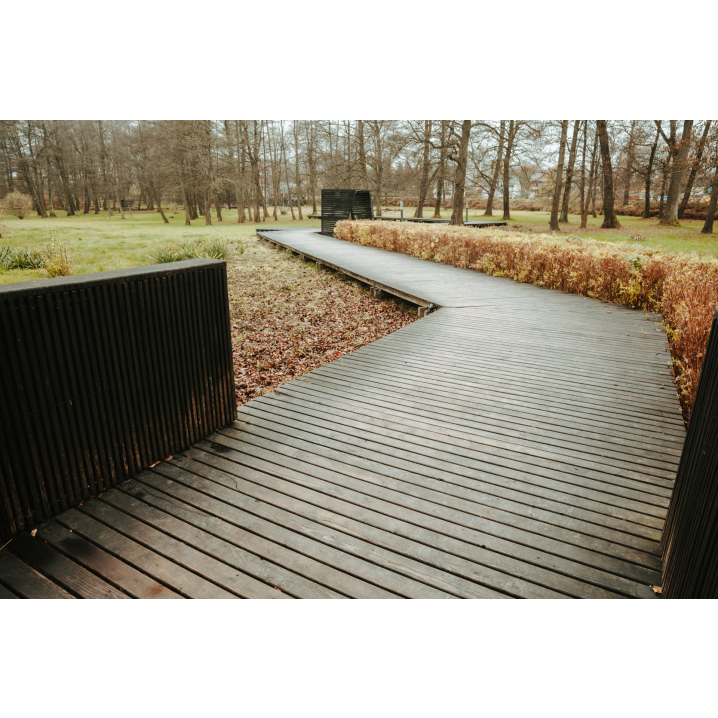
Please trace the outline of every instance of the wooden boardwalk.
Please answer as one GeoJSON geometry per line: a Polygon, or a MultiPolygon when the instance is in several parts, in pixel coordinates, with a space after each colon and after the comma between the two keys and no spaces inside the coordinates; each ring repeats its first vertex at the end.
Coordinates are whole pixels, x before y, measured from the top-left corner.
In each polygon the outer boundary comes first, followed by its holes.
{"type": "Polygon", "coordinates": [[[393,598],[654,598],[650,585],[661,585],[659,541],[684,438],[684,428],[670,370],[667,342],[656,316],[597,301],[338,241],[307,230],[263,232],[270,240],[363,281],[442,309],[240,408],[238,422],[129,481],[39,527],[35,537],[17,537],[0,552],[0,597],[393,598]]]}

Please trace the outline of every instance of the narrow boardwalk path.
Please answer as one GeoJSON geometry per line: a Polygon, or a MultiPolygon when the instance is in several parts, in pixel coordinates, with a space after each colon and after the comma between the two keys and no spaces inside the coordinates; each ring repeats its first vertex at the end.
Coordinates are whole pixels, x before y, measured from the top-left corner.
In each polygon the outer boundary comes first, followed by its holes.
{"type": "Polygon", "coordinates": [[[684,438],[684,428],[670,370],[667,340],[656,315],[326,238],[307,230],[263,232],[265,238],[366,282],[442,309],[240,408],[237,423],[130,481],[38,528],[39,541],[20,537],[0,552],[0,595],[86,597],[431,598],[654,598],[650,585],[660,585],[659,541],[684,438]]]}

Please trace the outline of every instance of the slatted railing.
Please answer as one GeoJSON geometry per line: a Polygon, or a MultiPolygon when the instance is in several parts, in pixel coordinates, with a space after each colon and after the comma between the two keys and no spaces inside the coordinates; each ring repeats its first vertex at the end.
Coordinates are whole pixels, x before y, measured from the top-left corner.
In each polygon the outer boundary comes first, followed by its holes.
{"type": "Polygon", "coordinates": [[[718,312],[717,308],[704,360],[698,390],[690,421],[662,539],[663,577],[663,595],[667,598],[718,598],[718,312]]]}
{"type": "Polygon", "coordinates": [[[335,225],[338,221],[350,219],[373,219],[371,192],[364,190],[342,189],[338,190],[322,189],[321,234],[333,237],[335,225]]]}
{"type": "Polygon", "coordinates": [[[236,409],[225,261],[193,260],[171,264],[0,286],[0,537],[6,538],[124,480],[235,420],[236,409]]]}

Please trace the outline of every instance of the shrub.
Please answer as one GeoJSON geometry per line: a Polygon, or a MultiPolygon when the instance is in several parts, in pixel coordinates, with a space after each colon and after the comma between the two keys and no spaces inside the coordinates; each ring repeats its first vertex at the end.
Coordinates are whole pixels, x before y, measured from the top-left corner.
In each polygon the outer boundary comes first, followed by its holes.
{"type": "Polygon", "coordinates": [[[56,239],[53,239],[42,254],[44,261],[44,266],[50,277],[70,276],[71,272],[71,262],[67,251],[67,247],[56,239]]]}
{"type": "Polygon", "coordinates": [[[28,211],[32,209],[33,205],[32,198],[29,196],[16,191],[6,194],[2,202],[2,208],[6,213],[15,215],[22,220],[28,211]]]}
{"type": "Polygon", "coordinates": [[[227,260],[233,250],[243,253],[246,247],[241,241],[235,248],[231,247],[229,241],[222,237],[217,236],[207,239],[197,240],[177,245],[171,245],[160,248],[152,257],[153,262],[157,264],[181,261],[200,258],[208,258],[222,260],[227,260]]]}
{"type": "Polygon", "coordinates": [[[674,373],[685,420],[689,420],[715,307],[718,302],[718,260],[685,254],[670,254],[649,250],[637,254],[635,245],[602,242],[568,235],[515,234],[495,229],[483,230],[461,227],[363,221],[343,221],[336,224],[335,235],[340,239],[482,272],[659,313],[663,315],[673,358],[674,373]]]}
{"type": "Polygon", "coordinates": [[[43,268],[45,260],[41,252],[36,249],[27,249],[23,248],[11,249],[8,247],[0,247],[0,269],[36,269],[43,268]]]}

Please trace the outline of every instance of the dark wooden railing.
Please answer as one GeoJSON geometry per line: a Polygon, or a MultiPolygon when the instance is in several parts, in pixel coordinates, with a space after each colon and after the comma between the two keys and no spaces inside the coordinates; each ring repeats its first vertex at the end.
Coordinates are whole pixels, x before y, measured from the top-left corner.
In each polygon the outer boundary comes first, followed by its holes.
{"type": "Polygon", "coordinates": [[[237,417],[225,262],[201,259],[164,265],[0,286],[0,537],[5,538],[105,490],[231,422],[237,417]]]}
{"type": "Polygon", "coordinates": [[[338,221],[350,219],[374,219],[373,213],[371,192],[363,190],[343,189],[337,190],[323,189],[321,207],[321,234],[333,237],[334,227],[338,221]]]}
{"type": "Polygon", "coordinates": [[[662,540],[663,576],[663,596],[667,598],[718,598],[718,312],[717,308],[704,360],[698,389],[689,425],[662,540]]]}

